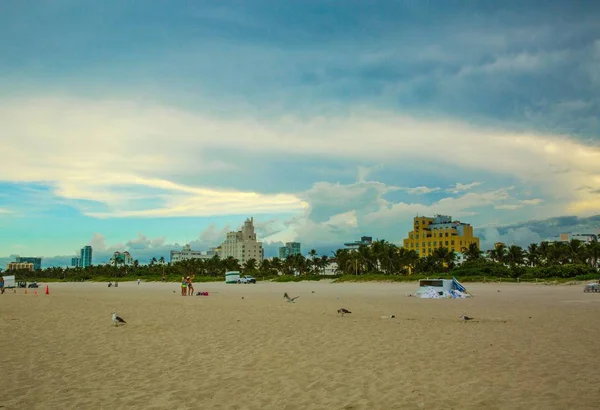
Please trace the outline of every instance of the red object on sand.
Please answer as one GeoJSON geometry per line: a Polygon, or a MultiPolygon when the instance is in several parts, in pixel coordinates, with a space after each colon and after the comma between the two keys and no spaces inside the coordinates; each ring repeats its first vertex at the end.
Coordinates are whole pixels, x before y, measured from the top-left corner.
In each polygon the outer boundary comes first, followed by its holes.
{"type": "Polygon", "coordinates": [[[48,295],[49,293],[49,286],[47,285],[46,287],[45,294],[48,295]]]}

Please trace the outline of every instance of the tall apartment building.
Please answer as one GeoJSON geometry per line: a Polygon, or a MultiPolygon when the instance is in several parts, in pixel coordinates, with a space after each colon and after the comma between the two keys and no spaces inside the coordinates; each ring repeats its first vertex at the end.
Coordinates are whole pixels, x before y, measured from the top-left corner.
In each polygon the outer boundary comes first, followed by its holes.
{"type": "Polygon", "coordinates": [[[72,258],[71,259],[71,267],[79,267],[80,265],[80,258],[78,257],[74,257],[72,258]]]}
{"type": "Polygon", "coordinates": [[[232,257],[243,263],[250,259],[254,259],[259,262],[262,262],[264,258],[264,250],[262,246],[262,242],[257,241],[253,223],[253,218],[247,218],[240,231],[228,233],[225,241],[221,244],[219,256],[223,259],[230,257],[232,257]]]}
{"type": "Polygon", "coordinates": [[[207,252],[192,250],[190,244],[186,244],[181,251],[171,250],[170,253],[170,263],[176,263],[184,260],[197,259],[210,259],[216,254],[213,248],[207,252]]]}
{"type": "Polygon", "coordinates": [[[419,256],[423,257],[432,254],[433,250],[437,248],[443,247],[455,252],[463,252],[468,248],[471,243],[475,243],[479,249],[479,238],[473,236],[473,227],[469,224],[458,221],[452,221],[452,216],[442,215],[435,215],[433,218],[429,217],[414,217],[414,223],[413,230],[408,233],[408,238],[404,239],[403,243],[403,247],[410,250],[415,250],[419,256]]]}
{"type": "Polygon", "coordinates": [[[80,259],[79,263],[80,263],[79,267],[85,268],[91,266],[92,266],[92,247],[88,245],[82,248],[80,254],[80,259]]]}
{"type": "Polygon", "coordinates": [[[37,271],[41,270],[41,264],[42,258],[38,257],[17,257],[16,260],[17,263],[32,263],[33,265],[33,270],[37,271]]]}
{"type": "Polygon", "coordinates": [[[134,261],[133,257],[131,255],[128,251],[121,252],[119,251],[115,251],[109,261],[109,264],[114,266],[119,265],[124,266],[128,266],[133,265],[134,261]]]}
{"type": "Polygon", "coordinates": [[[301,243],[297,242],[287,242],[284,247],[279,247],[278,250],[278,255],[279,259],[285,259],[289,256],[297,255],[301,255],[301,243]]]}

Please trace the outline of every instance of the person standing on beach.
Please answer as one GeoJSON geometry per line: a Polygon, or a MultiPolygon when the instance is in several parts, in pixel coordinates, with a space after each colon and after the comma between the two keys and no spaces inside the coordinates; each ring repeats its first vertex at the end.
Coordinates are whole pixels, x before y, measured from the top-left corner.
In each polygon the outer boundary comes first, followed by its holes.
{"type": "Polygon", "coordinates": [[[186,296],[187,282],[185,277],[182,277],[181,288],[181,294],[182,296],[186,296]]]}
{"type": "Polygon", "coordinates": [[[5,291],[5,284],[4,277],[2,276],[0,276],[0,294],[3,294],[5,291]]]}
{"type": "Polygon", "coordinates": [[[194,292],[194,288],[192,283],[193,277],[191,279],[188,275],[187,280],[187,285],[188,293],[187,291],[188,296],[192,296],[194,292]]]}
{"type": "Polygon", "coordinates": [[[139,287],[141,280],[139,277],[137,280],[137,284],[139,287]]]}

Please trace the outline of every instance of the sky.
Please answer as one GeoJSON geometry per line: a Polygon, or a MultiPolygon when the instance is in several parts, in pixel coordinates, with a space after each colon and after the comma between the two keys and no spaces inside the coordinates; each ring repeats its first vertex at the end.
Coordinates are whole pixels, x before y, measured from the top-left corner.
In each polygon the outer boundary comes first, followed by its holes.
{"type": "Polygon", "coordinates": [[[239,229],[247,217],[253,216],[269,257],[282,242],[295,240],[326,254],[363,235],[401,244],[416,215],[446,214],[475,226],[484,248],[499,240],[522,245],[573,230],[596,233],[600,230],[600,46],[600,3],[589,1],[436,1],[422,2],[372,1],[227,1],[39,0],[35,6],[19,0],[0,1],[0,264],[21,256],[44,256],[43,266],[64,265],[86,244],[94,246],[94,263],[105,262],[115,250],[129,250],[141,263],[189,243],[200,250],[221,243],[227,231],[239,229]]]}

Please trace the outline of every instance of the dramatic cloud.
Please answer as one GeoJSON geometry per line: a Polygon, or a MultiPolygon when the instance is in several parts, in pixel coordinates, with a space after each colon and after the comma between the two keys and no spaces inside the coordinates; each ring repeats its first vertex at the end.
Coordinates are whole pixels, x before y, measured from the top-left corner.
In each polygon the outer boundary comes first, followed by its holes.
{"type": "MultiPolygon", "coordinates": [[[[228,172],[242,177],[251,172],[251,161],[260,161],[264,155],[277,156],[293,152],[308,159],[325,154],[347,161],[367,160],[380,162],[392,168],[399,159],[408,161],[407,166],[425,161],[449,168],[457,175],[481,171],[502,176],[536,188],[542,195],[554,197],[549,215],[569,211],[584,215],[598,209],[600,197],[590,192],[600,188],[600,149],[556,136],[476,128],[456,121],[425,121],[384,113],[358,114],[348,118],[317,118],[302,122],[289,118],[259,123],[242,119],[222,120],[162,106],[61,98],[52,99],[8,100],[0,108],[0,130],[5,136],[5,165],[0,172],[0,179],[15,182],[43,182],[53,187],[55,195],[69,200],[85,214],[95,217],[137,217],[200,216],[272,212],[298,212],[310,205],[296,193],[270,194],[244,191],[242,182],[237,187],[217,188],[203,186],[202,180],[210,181],[209,174],[223,172],[222,167],[211,159],[212,152],[245,152],[247,160],[228,172]],[[423,150],[422,146],[436,146],[449,139],[455,142],[442,150],[423,150]],[[79,162],[90,146],[94,146],[95,155],[79,162]],[[171,181],[177,179],[191,180],[195,175],[200,182],[184,184],[171,181]],[[555,166],[569,164],[568,168],[556,173],[555,166]],[[114,155],[119,151],[136,153],[131,156],[114,155]],[[363,135],[372,135],[370,144],[365,145],[363,135]],[[86,134],[86,140],[80,144],[78,136],[86,134]],[[61,116],[59,112],[71,112],[70,116],[61,116]],[[29,146],[39,147],[36,151],[27,150],[29,146]],[[579,190],[583,186],[590,187],[591,191],[579,190]]],[[[467,184],[457,183],[449,191],[456,194],[480,185],[475,182],[467,184]]]]}
{"type": "MultiPolygon", "coordinates": [[[[320,2],[304,1],[277,7],[265,0],[232,4],[191,3],[175,8],[151,1],[141,14],[134,3],[114,5],[82,0],[76,5],[66,2],[42,2],[32,9],[23,2],[13,2],[0,12],[0,130],[3,152],[0,180],[0,246],[7,255],[23,251],[33,254],[66,253],[99,232],[92,242],[99,253],[130,247],[143,256],[192,239],[199,248],[217,244],[229,228],[236,229],[246,217],[254,216],[258,234],[272,244],[297,239],[324,249],[364,234],[400,242],[416,214],[446,213],[481,227],[569,215],[590,217],[600,210],[600,72],[600,6],[594,2],[551,2],[542,8],[523,2],[500,2],[491,7],[478,2],[460,7],[441,0],[417,5],[385,1],[320,2]],[[102,57],[93,51],[102,37],[102,57]]],[[[533,238],[526,230],[515,227],[509,235],[533,238]]],[[[486,231],[486,238],[509,233],[486,231]]]]}

